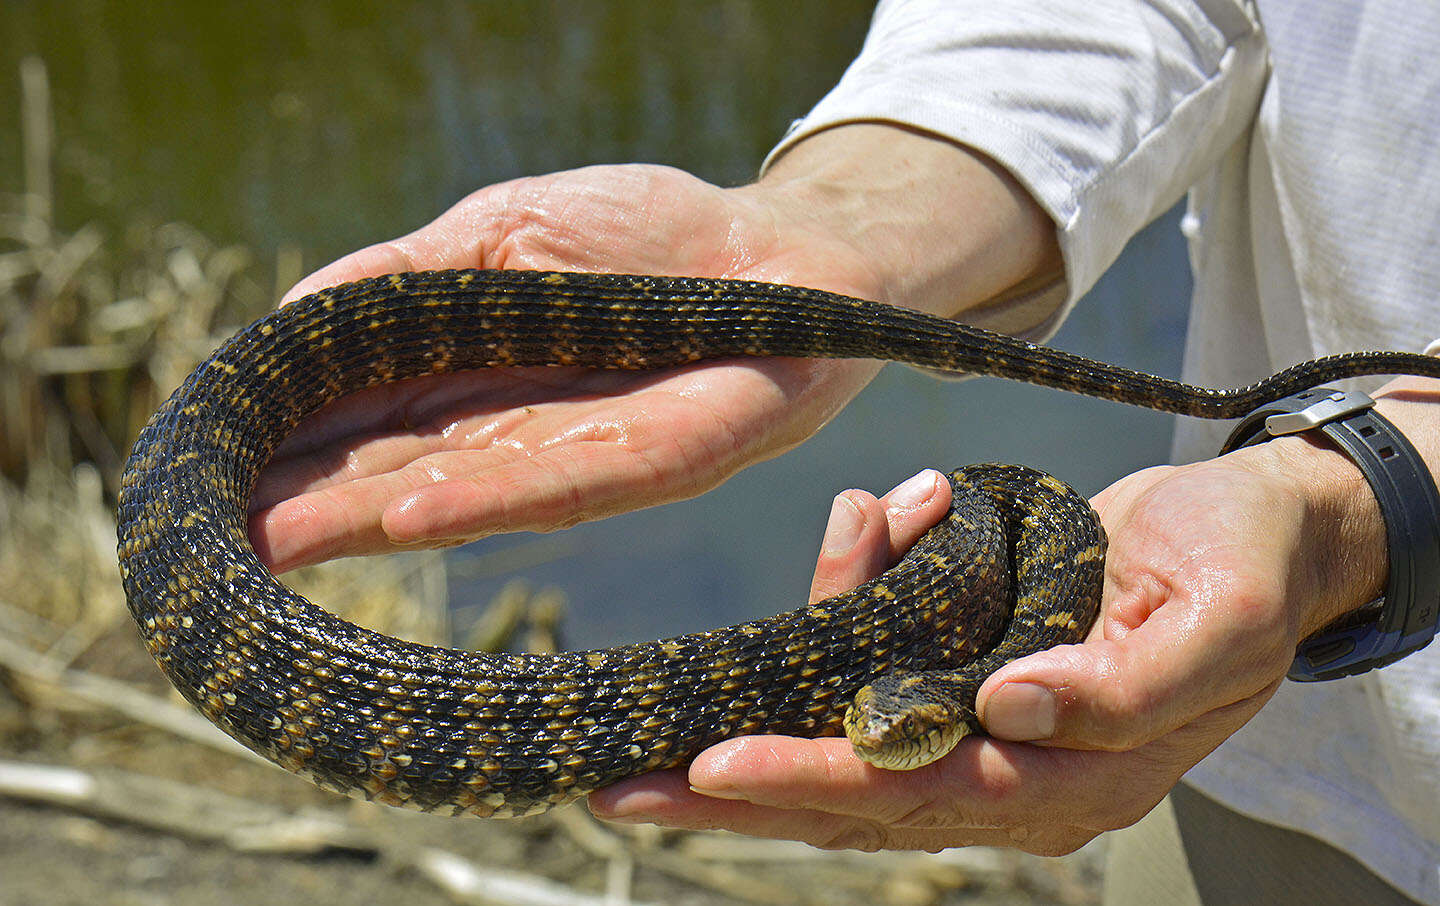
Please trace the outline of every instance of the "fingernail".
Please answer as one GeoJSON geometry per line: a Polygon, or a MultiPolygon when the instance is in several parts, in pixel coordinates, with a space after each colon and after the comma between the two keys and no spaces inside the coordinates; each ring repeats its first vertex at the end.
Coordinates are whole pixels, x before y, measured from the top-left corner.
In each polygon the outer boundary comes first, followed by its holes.
{"type": "Polygon", "coordinates": [[[691,765],[687,773],[690,791],[706,797],[742,801],[746,798],[736,787],[734,781],[737,765],[742,765],[747,757],[747,752],[753,752],[755,744],[750,737],[740,737],[724,741],[702,752],[691,765]]]}
{"type": "Polygon", "coordinates": [[[1055,733],[1057,706],[1054,694],[1049,688],[1038,684],[1025,682],[1011,682],[1003,685],[990,696],[984,707],[983,722],[988,733],[993,736],[1013,741],[1032,741],[1048,739],[1055,733]]]}
{"type": "Polygon", "coordinates": [[[934,469],[926,469],[908,479],[893,490],[889,496],[889,509],[893,510],[913,507],[923,503],[936,493],[939,474],[934,469]]]}
{"type": "Polygon", "coordinates": [[[843,494],[835,498],[827,525],[822,548],[826,554],[842,554],[850,550],[857,542],[865,524],[863,512],[843,494]]]}
{"type": "Polygon", "coordinates": [[[639,815],[629,814],[592,814],[596,819],[609,823],[616,824],[633,825],[654,823],[651,818],[639,815]]]}
{"type": "Polygon", "coordinates": [[[624,823],[648,823],[653,822],[658,811],[670,801],[666,797],[647,790],[640,790],[621,794],[607,802],[603,808],[599,808],[597,802],[592,799],[590,806],[592,813],[603,820],[624,823]]]}
{"type": "Polygon", "coordinates": [[[746,797],[729,785],[711,787],[697,786],[693,782],[690,786],[691,791],[707,797],[731,800],[743,801],[746,797]]]}

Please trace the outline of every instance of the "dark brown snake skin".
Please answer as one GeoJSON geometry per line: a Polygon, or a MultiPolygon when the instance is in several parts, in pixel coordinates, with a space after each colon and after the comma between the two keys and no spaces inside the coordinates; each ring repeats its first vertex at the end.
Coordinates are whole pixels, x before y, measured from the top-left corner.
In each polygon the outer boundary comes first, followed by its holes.
{"type": "Polygon", "coordinates": [[[1266,402],[1333,379],[1364,374],[1414,373],[1440,378],[1440,359],[1387,351],[1345,354],[1298,365],[1247,388],[1217,392],[1145,375],[901,309],[787,286],[707,279],[453,270],[375,278],[322,291],[274,312],[233,337],[187,379],[141,433],[125,471],[119,509],[119,555],[128,604],[155,659],[186,698],[225,731],[270,760],[332,789],[396,805],[486,816],[535,814],[631,775],[686,763],[705,746],[739,734],[839,735],[846,704],[887,684],[893,693],[938,692],[949,722],[968,723],[979,683],[1008,659],[1082,637],[1095,616],[1103,567],[1104,537],[1087,503],[1053,478],[1015,466],[976,466],[955,472],[953,511],[894,568],[876,580],[818,605],[716,631],[595,652],[508,656],[421,646],[367,631],[322,611],[278,582],[259,561],[246,536],[247,503],[258,473],[281,441],[305,416],[345,393],[414,376],[495,366],[558,364],[642,370],[733,356],[871,358],[1008,378],[1202,418],[1235,418],[1266,402]]]}

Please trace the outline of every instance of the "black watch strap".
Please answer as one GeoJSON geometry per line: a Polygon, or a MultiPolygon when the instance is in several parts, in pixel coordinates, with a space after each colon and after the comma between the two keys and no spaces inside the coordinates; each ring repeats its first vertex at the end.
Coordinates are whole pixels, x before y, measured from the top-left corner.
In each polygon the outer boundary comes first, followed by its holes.
{"type": "Polygon", "coordinates": [[[1332,440],[1361,470],[1375,493],[1386,527],[1389,556],[1389,577],[1384,598],[1302,641],[1288,676],[1295,681],[1319,681],[1354,675],[1389,664],[1426,646],[1436,633],[1437,607],[1440,603],[1440,496],[1430,472],[1416,450],[1391,422],[1373,410],[1373,400],[1365,394],[1318,387],[1266,404],[1243,418],[1224,445],[1221,454],[1288,434],[1316,429],[1332,440]]]}

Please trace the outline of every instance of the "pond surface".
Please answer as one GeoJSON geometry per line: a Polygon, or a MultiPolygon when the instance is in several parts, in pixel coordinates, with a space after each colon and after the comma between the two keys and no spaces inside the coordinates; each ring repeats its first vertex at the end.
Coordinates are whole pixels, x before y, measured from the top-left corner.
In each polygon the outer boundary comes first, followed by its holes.
{"type": "MultiPolygon", "coordinates": [[[[267,262],[280,250],[300,250],[307,270],[356,247],[413,229],[476,187],[514,177],[593,163],[643,161],[676,165],[722,185],[747,181],[774,140],[834,83],[863,40],[871,4],[847,0],[737,1],[700,4],[520,2],[221,4],[6,0],[0,17],[0,192],[20,191],[19,60],[37,54],[47,63],[55,109],[57,221],[72,228],[92,219],[116,229],[144,222],[186,221],[222,243],[245,243],[267,262]]],[[[1052,471],[1086,494],[1168,455],[1169,417],[999,381],[942,382],[894,366],[814,440],[781,459],[754,467],[701,499],[632,514],[556,535],[493,538],[456,553],[452,591],[462,620],[512,573],[562,587],[571,599],[566,641],[575,646],[603,645],[711,627],[801,604],[832,495],[851,485],[881,491],[925,466],[948,468],[983,459],[1022,462],[1052,471]]],[[[1054,343],[1075,351],[1166,375],[1178,372],[1190,278],[1173,211],[1142,234],[1063,328],[1054,343]]]]}

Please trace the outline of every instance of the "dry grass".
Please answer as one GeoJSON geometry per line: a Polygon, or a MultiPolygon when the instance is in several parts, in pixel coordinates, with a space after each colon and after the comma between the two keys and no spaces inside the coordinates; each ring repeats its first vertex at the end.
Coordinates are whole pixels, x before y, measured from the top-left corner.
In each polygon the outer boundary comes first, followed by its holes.
{"type": "MultiPolygon", "coordinates": [[[[184,224],[133,225],[120,236],[108,236],[94,224],[67,231],[53,223],[50,185],[51,131],[48,84],[43,65],[32,57],[21,66],[25,193],[0,199],[0,439],[0,603],[35,618],[36,643],[60,646],[66,663],[125,621],[116,563],[113,500],[128,445],[157,406],[222,339],[272,306],[280,291],[299,276],[297,254],[265,270],[248,250],[216,243],[184,224]]],[[[443,566],[439,554],[336,563],[295,573],[289,582],[363,625],[431,643],[448,639],[443,566]]]]}

